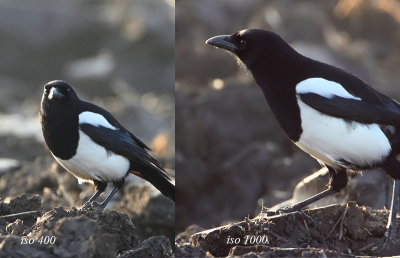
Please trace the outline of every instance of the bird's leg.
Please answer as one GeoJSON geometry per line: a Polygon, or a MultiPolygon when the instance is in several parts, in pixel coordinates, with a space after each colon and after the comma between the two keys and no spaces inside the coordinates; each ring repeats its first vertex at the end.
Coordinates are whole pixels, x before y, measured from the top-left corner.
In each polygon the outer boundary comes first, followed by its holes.
{"type": "Polygon", "coordinates": [[[383,251],[384,253],[388,252],[388,255],[391,251],[391,249],[399,249],[400,245],[396,238],[396,215],[398,208],[398,202],[400,187],[399,171],[400,163],[397,159],[395,155],[387,157],[385,163],[381,166],[387,174],[393,178],[393,189],[391,205],[390,213],[388,218],[387,231],[385,234],[384,240],[383,251]]]}
{"type": "Polygon", "coordinates": [[[91,204],[97,197],[101,195],[102,191],[101,193],[98,189],[98,191],[96,191],[94,195],[86,202],[82,208],[82,209],[86,209],[91,206],[91,204]]]}
{"type": "Polygon", "coordinates": [[[86,209],[90,207],[93,201],[99,197],[105,190],[107,186],[107,184],[108,183],[99,181],[95,180],[94,183],[96,191],[92,197],[87,201],[81,209],[86,209]]]}
{"type": "Polygon", "coordinates": [[[125,181],[125,178],[120,179],[122,180],[114,181],[113,183],[115,187],[114,188],[107,198],[100,204],[96,203],[98,202],[94,202],[92,203],[97,205],[102,209],[104,209],[107,205],[111,199],[115,194],[123,185],[125,181]]]}
{"type": "Polygon", "coordinates": [[[391,207],[388,219],[387,230],[385,234],[384,241],[383,249],[388,250],[393,245],[397,246],[397,248],[399,247],[399,243],[396,238],[396,216],[398,208],[398,201],[400,186],[400,180],[396,179],[394,180],[393,181],[393,191],[392,196],[391,207]]]}
{"type": "Polygon", "coordinates": [[[312,203],[313,203],[321,199],[337,192],[334,189],[330,188],[313,196],[303,201],[297,203],[292,206],[288,206],[277,210],[275,211],[271,211],[267,210],[265,213],[269,216],[277,215],[282,213],[299,212],[305,207],[312,203]]]}
{"type": "Polygon", "coordinates": [[[302,211],[302,209],[312,203],[321,199],[337,192],[334,189],[330,188],[309,198],[303,201],[296,203],[295,205],[282,208],[275,211],[270,211],[268,210],[264,212],[267,216],[279,215],[280,214],[285,214],[293,212],[300,212],[300,213],[305,221],[306,221],[311,225],[315,227],[317,226],[317,222],[310,216],[306,214],[302,211]]]}
{"type": "Polygon", "coordinates": [[[282,208],[275,211],[270,211],[268,210],[264,212],[267,216],[279,215],[280,214],[295,212],[301,212],[301,214],[306,216],[305,219],[308,220],[313,219],[301,211],[306,206],[328,196],[341,191],[347,184],[347,175],[345,169],[335,169],[328,167],[330,175],[330,181],[328,189],[313,196],[303,201],[297,203],[292,206],[282,208]]]}

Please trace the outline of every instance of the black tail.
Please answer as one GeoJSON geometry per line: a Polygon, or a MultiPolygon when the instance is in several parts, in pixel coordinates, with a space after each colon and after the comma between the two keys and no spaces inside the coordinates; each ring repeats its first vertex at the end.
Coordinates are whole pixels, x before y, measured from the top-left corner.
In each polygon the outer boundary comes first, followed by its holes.
{"type": "Polygon", "coordinates": [[[169,198],[175,202],[175,187],[172,183],[167,173],[160,169],[156,167],[150,167],[144,166],[140,164],[134,163],[136,164],[131,165],[131,173],[136,175],[148,181],[154,186],[165,196],[169,198]]]}

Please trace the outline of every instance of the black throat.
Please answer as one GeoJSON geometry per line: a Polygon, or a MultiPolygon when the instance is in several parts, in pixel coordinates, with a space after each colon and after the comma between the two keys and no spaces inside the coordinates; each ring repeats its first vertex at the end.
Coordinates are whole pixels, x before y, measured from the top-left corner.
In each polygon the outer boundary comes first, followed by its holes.
{"type": "Polygon", "coordinates": [[[67,160],[73,157],[76,153],[79,140],[79,116],[78,109],[74,105],[68,106],[64,103],[60,103],[54,102],[50,104],[48,99],[47,101],[42,101],[42,105],[40,113],[41,115],[41,122],[44,138],[51,152],[57,157],[64,160],[67,160]]]}
{"type": "Polygon", "coordinates": [[[271,59],[274,60],[280,60],[276,62],[264,59],[260,59],[247,67],[251,72],[256,82],[261,88],[270,108],[279,124],[285,133],[289,136],[292,141],[297,142],[300,138],[302,132],[300,111],[296,97],[296,85],[301,81],[305,75],[301,63],[308,60],[293,50],[294,58],[290,55],[279,59],[271,59]]]}

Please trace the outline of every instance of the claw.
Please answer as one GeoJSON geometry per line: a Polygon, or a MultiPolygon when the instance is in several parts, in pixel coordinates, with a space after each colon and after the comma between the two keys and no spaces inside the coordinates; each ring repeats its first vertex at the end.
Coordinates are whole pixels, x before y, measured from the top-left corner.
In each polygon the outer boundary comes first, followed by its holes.
{"type": "Polygon", "coordinates": [[[95,207],[101,208],[103,210],[105,208],[106,204],[105,205],[103,201],[103,203],[99,203],[94,201],[91,205],[95,207]]]}
{"type": "Polygon", "coordinates": [[[273,216],[278,215],[280,214],[276,211],[272,211],[266,210],[267,211],[262,211],[262,213],[267,215],[268,216],[273,216]]]}
{"type": "Polygon", "coordinates": [[[315,219],[314,219],[310,216],[304,213],[304,211],[300,211],[301,214],[304,220],[314,228],[317,228],[317,223],[315,219]]]}
{"type": "Polygon", "coordinates": [[[386,251],[394,248],[399,249],[400,247],[400,242],[397,240],[396,235],[396,227],[389,227],[389,228],[385,234],[384,239],[383,250],[385,250],[386,251]]]}
{"type": "Polygon", "coordinates": [[[86,202],[82,208],[81,209],[83,210],[88,209],[91,205],[93,203],[89,202],[86,202]]]}
{"type": "Polygon", "coordinates": [[[80,209],[84,210],[90,208],[88,207],[92,207],[101,208],[103,211],[106,205],[103,204],[105,203],[100,203],[93,201],[92,202],[88,202],[84,204],[84,206],[80,209]]]}

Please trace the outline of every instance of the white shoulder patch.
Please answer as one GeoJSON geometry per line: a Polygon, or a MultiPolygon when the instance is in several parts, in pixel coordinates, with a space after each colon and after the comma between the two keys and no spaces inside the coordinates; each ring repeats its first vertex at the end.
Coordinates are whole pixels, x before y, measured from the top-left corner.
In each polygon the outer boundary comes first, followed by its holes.
{"type": "Polygon", "coordinates": [[[297,94],[314,93],[327,98],[332,98],[335,96],[343,97],[344,98],[361,100],[361,99],[352,95],[343,88],[343,86],[338,83],[321,78],[311,78],[303,81],[297,84],[296,89],[297,94]]]}
{"type": "Polygon", "coordinates": [[[79,124],[83,124],[85,123],[90,124],[94,126],[101,126],[115,130],[117,130],[117,128],[116,128],[109,123],[102,115],[95,113],[87,111],[83,112],[79,115],[79,124]]]}

